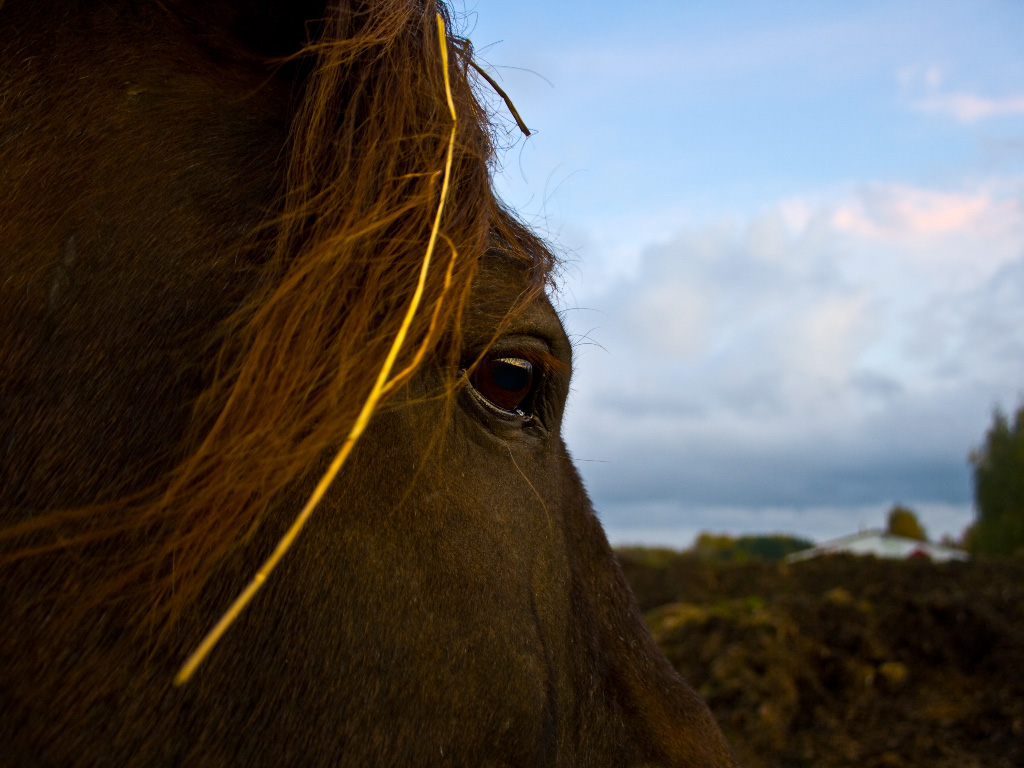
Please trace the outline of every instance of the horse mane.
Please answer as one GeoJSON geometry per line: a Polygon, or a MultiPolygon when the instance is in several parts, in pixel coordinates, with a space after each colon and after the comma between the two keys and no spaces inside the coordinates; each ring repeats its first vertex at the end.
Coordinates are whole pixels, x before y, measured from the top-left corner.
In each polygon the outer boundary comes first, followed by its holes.
{"type": "MultiPolygon", "coordinates": [[[[282,182],[275,203],[262,222],[239,240],[238,251],[254,272],[252,290],[207,339],[213,363],[207,386],[195,402],[189,429],[173,456],[161,457],[171,468],[143,489],[70,509],[50,510],[0,531],[1,562],[72,551],[89,563],[91,586],[83,610],[117,603],[125,605],[131,623],[160,631],[197,597],[217,567],[233,549],[251,538],[270,508],[336,448],[352,426],[387,355],[414,292],[438,202],[451,125],[434,14],[450,15],[432,0],[331,3],[313,38],[286,60],[273,56],[273,66],[297,66],[304,76],[284,149],[282,182]]],[[[457,387],[462,319],[480,258],[488,248],[500,248],[531,268],[535,293],[543,290],[554,264],[550,252],[499,200],[491,187],[495,155],[488,113],[475,96],[469,70],[472,54],[469,42],[448,33],[451,88],[458,119],[448,199],[440,225],[436,265],[427,275],[422,302],[394,367],[402,384],[426,363],[439,365],[444,375],[436,395],[450,398],[457,387]]],[[[188,13],[187,4],[164,0],[161,9],[180,18],[188,13]]],[[[388,390],[385,400],[402,391],[397,386],[388,390]]]]}

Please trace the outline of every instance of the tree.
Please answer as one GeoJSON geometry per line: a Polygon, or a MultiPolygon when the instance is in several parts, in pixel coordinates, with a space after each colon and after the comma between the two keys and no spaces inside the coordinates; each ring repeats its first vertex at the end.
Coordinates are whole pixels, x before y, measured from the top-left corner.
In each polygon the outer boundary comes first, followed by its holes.
{"type": "Polygon", "coordinates": [[[708,532],[701,532],[695,541],[693,549],[698,558],[705,561],[743,563],[754,561],[780,561],[790,553],[813,547],[813,541],[783,534],[778,534],[761,536],[755,535],[732,537],[726,534],[715,534],[708,532]]]}
{"type": "Polygon", "coordinates": [[[1012,425],[1007,416],[997,408],[983,446],[971,452],[969,460],[973,468],[976,517],[968,538],[968,544],[971,551],[977,554],[1004,555],[1024,553],[1024,403],[1017,409],[1012,425]]]}
{"type": "Polygon", "coordinates": [[[888,513],[887,530],[889,534],[922,541],[927,541],[927,536],[915,513],[910,509],[899,504],[895,504],[888,513]]]}

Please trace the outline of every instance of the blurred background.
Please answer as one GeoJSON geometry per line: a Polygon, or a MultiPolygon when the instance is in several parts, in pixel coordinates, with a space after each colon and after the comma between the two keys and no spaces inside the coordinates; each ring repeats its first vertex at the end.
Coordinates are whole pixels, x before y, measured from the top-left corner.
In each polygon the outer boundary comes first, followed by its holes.
{"type": "Polygon", "coordinates": [[[959,536],[973,518],[970,451],[983,443],[996,406],[1012,413],[1024,395],[1024,3],[973,1],[636,3],[456,0],[454,7],[479,59],[510,96],[534,135],[525,139],[510,120],[498,130],[508,140],[498,183],[502,196],[550,240],[565,262],[557,304],[575,342],[577,364],[566,424],[566,438],[613,543],[688,547],[702,530],[732,534],[787,533],[817,541],[885,524],[886,510],[898,503],[914,510],[932,540],[959,536]]]}

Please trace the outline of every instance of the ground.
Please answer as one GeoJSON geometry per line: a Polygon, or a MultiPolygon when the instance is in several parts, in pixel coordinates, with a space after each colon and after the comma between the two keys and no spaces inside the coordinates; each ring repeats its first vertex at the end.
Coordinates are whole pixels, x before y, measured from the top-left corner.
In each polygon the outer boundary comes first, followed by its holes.
{"type": "Polygon", "coordinates": [[[824,558],[788,565],[775,563],[709,564],[687,555],[658,550],[622,550],[619,556],[657,641],[678,670],[707,701],[745,768],[765,768],[769,766],[983,768],[1024,766],[1024,559],[936,564],[926,560],[890,561],[845,556],[824,558]]]}

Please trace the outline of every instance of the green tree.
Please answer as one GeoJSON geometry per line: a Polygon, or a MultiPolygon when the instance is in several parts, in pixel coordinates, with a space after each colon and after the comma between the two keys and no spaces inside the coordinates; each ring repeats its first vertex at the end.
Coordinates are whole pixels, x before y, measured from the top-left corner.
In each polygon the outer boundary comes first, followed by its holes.
{"type": "Polygon", "coordinates": [[[739,559],[747,559],[737,557],[736,546],[736,539],[726,534],[715,534],[705,531],[700,533],[696,539],[693,547],[694,551],[699,558],[707,561],[730,562],[739,559]]]}
{"type": "Polygon", "coordinates": [[[971,452],[969,460],[973,467],[976,516],[967,541],[970,550],[976,554],[1007,555],[1024,553],[1024,403],[1017,409],[1012,425],[1007,416],[999,409],[995,410],[992,424],[987,432],[983,446],[971,452]]]}
{"type": "Polygon", "coordinates": [[[887,532],[894,535],[921,541],[927,541],[927,536],[915,513],[910,509],[899,504],[895,504],[889,511],[887,521],[887,532]]]}
{"type": "Polygon", "coordinates": [[[782,534],[762,536],[754,535],[732,537],[726,534],[715,534],[703,531],[695,540],[693,549],[698,558],[705,561],[743,563],[754,561],[780,561],[788,554],[812,547],[814,542],[800,538],[782,534]]]}

